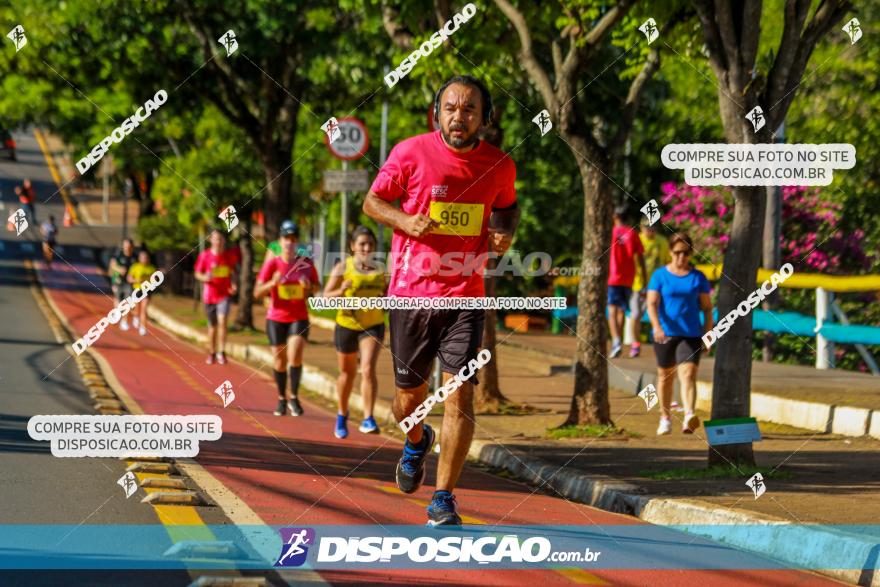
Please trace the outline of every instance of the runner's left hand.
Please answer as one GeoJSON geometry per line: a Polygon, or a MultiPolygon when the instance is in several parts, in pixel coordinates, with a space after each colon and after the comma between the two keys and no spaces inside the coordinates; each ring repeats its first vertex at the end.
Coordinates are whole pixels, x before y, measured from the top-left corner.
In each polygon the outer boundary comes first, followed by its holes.
{"type": "Polygon", "coordinates": [[[512,242],[512,236],[507,233],[495,231],[490,231],[489,236],[489,248],[491,252],[503,254],[508,250],[512,242]]]}

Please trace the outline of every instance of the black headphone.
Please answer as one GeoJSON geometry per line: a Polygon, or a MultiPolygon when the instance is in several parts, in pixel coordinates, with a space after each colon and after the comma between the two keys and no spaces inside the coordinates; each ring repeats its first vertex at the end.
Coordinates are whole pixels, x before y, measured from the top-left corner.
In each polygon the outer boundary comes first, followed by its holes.
{"type": "Polygon", "coordinates": [[[462,76],[455,76],[446,81],[439,89],[435,95],[433,112],[435,125],[440,126],[440,100],[443,93],[449,86],[455,83],[477,87],[480,92],[482,100],[483,120],[483,125],[488,125],[494,112],[491,96],[489,90],[481,81],[474,77],[467,75],[462,76]]]}

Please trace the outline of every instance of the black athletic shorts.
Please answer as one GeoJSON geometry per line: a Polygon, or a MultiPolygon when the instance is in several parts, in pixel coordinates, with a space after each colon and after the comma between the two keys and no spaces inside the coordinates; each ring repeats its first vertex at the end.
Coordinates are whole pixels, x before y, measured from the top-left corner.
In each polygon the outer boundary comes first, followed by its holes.
{"type": "Polygon", "coordinates": [[[334,337],[334,344],[336,349],[339,353],[348,354],[357,353],[359,348],[359,341],[365,337],[369,336],[375,338],[381,343],[384,341],[385,328],[385,324],[383,323],[362,330],[355,330],[344,327],[337,324],[335,328],[334,337]]]}
{"type": "Polygon", "coordinates": [[[301,320],[288,323],[286,322],[277,322],[267,318],[266,324],[267,333],[270,341],[270,345],[275,346],[285,345],[289,336],[301,335],[308,341],[309,320],[301,320]]]}
{"type": "Polygon", "coordinates": [[[118,283],[112,284],[111,288],[113,291],[116,301],[120,302],[124,299],[130,296],[133,292],[132,284],[125,281],[121,281],[118,283]]]}
{"type": "MultiPolygon", "coordinates": [[[[388,315],[391,334],[391,349],[395,374],[395,383],[398,388],[414,388],[427,382],[435,357],[439,358],[441,371],[455,374],[476,358],[482,340],[485,310],[440,310],[434,309],[398,310],[392,309],[388,315]]],[[[474,375],[469,381],[476,385],[478,381],[474,375]]]]}
{"type": "Polygon", "coordinates": [[[683,337],[677,336],[668,338],[667,342],[661,344],[654,341],[654,349],[658,366],[662,368],[666,368],[673,367],[679,364],[687,362],[693,363],[698,365],[703,348],[702,339],[694,337],[683,337]]]}

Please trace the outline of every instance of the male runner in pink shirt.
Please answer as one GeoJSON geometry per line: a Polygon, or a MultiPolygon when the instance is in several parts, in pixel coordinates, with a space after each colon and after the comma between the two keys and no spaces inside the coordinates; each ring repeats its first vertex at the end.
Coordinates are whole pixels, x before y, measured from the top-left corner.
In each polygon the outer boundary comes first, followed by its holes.
{"type": "MultiPolygon", "coordinates": [[[[413,137],[397,145],[379,172],[365,200],[363,210],[370,217],[395,229],[392,243],[393,263],[388,295],[399,297],[484,297],[483,273],[488,250],[502,254],[509,248],[519,217],[514,186],[515,164],[501,151],[476,137],[481,126],[488,123],[491,115],[491,97],[485,85],[471,76],[456,76],[447,81],[435,95],[434,114],[442,130],[413,137]],[[461,272],[426,270],[418,260],[450,253],[463,254],[476,269],[461,272]],[[391,204],[400,199],[400,210],[391,204]]],[[[439,356],[444,385],[475,358],[483,336],[484,310],[419,309],[415,310],[391,310],[389,319],[396,390],[393,410],[398,423],[411,414],[426,399],[427,381],[433,360],[439,356]]],[[[443,447],[438,464],[436,490],[428,509],[429,526],[461,524],[452,492],[458,480],[474,433],[473,390],[475,376],[446,398],[442,429],[443,447]]],[[[395,474],[398,487],[405,493],[415,493],[425,478],[424,461],[434,444],[435,434],[430,425],[419,423],[411,428],[395,474]]]]}
{"type": "Polygon", "coordinates": [[[209,341],[211,351],[206,361],[208,365],[216,362],[222,365],[226,363],[225,346],[227,331],[227,320],[231,303],[230,296],[236,292],[236,262],[232,252],[225,249],[225,236],[219,228],[214,228],[210,234],[210,248],[200,253],[195,264],[194,271],[196,280],[204,283],[203,298],[209,325],[209,341]]]}

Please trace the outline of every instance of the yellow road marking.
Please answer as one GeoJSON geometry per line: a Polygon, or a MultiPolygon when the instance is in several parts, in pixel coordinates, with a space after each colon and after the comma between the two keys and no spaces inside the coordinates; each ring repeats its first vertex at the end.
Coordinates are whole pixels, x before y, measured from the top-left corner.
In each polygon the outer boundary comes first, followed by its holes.
{"type": "MultiPolygon", "coordinates": [[[[597,585],[609,585],[609,583],[589,572],[579,568],[562,568],[558,569],[546,569],[560,574],[572,581],[580,584],[597,585]]],[[[461,515],[462,522],[473,525],[487,525],[485,521],[467,516],[461,515]]],[[[382,485],[375,485],[381,490],[391,494],[404,495],[397,487],[382,485]]],[[[419,499],[406,497],[406,501],[425,507],[429,506],[429,502],[419,499]]]]}
{"type": "Polygon", "coordinates": [[[582,569],[574,568],[567,569],[553,569],[558,573],[575,582],[580,584],[597,585],[611,585],[608,582],[582,569]]]}
{"type": "Polygon", "coordinates": [[[67,207],[71,210],[72,218],[75,224],[79,224],[79,221],[76,209],[73,205],[68,196],[60,175],[56,167],[53,159],[49,151],[41,132],[35,128],[34,133],[39,146],[43,153],[52,176],[67,207]]]}
{"type": "MultiPolygon", "coordinates": [[[[177,505],[163,505],[159,504],[153,506],[161,523],[166,526],[166,530],[174,543],[185,540],[210,541],[216,540],[215,536],[205,524],[193,506],[177,505]]],[[[168,478],[168,474],[156,473],[134,473],[140,483],[147,478],[168,478]]],[[[158,488],[141,488],[148,494],[160,491],[169,491],[168,489],[158,488]]],[[[136,459],[125,459],[130,464],[138,461],[136,459]]]]}

